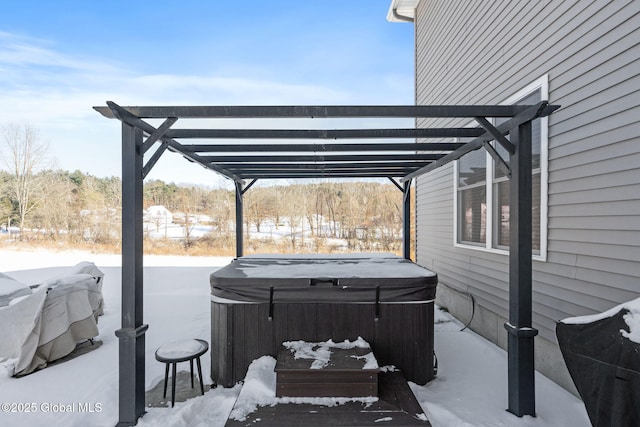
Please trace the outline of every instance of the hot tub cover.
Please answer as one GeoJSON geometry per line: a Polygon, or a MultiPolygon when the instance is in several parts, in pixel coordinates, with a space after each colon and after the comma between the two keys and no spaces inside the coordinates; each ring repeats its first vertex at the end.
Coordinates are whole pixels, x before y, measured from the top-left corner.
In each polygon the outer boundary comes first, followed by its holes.
{"type": "Polygon", "coordinates": [[[433,272],[401,257],[384,254],[351,254],[347,255],[255,255],[235,259],[228,265],[210,274],[211,291],[213,297],[242,302],[305,302],[316,303],[320,302],[335,303],[392,303],[432,301],[435,297],[437,275],[433,272]]]}

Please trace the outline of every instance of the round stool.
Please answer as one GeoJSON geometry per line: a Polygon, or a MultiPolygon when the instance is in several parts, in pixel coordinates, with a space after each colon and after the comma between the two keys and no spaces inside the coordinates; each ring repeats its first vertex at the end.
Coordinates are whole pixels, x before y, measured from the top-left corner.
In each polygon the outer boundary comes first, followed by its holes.
{"type": "Polygon", "coordinates": [[[190,365],[191,381],[191,387],[194,388],[193,371],[193,360],[196,359],[201,392],[204,396],[203,378],[202,377],[200,357],[208,350],[208,345],[207,341],[199,339],[187,339],[166,344],[158,348],[155,353],[156,360],[166,364],[165,373],[163,398],[166,398],[167,386],[169,370],[169,365],[172,364],[172,402],[171,406],[173,407],[175,403],[176,364],[180,362],[189,361],[190,365]]]}

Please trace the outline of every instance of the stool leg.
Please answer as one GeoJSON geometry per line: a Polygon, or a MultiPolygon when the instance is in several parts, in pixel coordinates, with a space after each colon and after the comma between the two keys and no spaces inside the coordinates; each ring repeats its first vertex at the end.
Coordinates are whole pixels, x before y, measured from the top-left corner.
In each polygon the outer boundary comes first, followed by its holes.
{"type": "Polygon", "coordinates": [[[175,398],[176,378],[176,363],[173,363],[172,366],[172,407],[174,407],[175,402],[175,398]]]}
{"type": "Polygon", "coordinates": [[[202,395],[204,395],[203,379],[202,375],[200,358],[199,356],[197,359],[197,366],[200,384],[201,390],[202,395]]]}
{"type": "Polygon", "coordinates": [[[191,383],[191,387],[194,388],[194,382],[193,375],[194,377],[193,366],[193,359],[190,359],[189,361],[190,365],[191,383]]]}
{"type": "Polygon", "coordinates": [[[166,398],[167,387],[168,381],[169,367],[169,363],[165,363],[165,370],[164,387],[163,398],[167,399],[166,398]]]}

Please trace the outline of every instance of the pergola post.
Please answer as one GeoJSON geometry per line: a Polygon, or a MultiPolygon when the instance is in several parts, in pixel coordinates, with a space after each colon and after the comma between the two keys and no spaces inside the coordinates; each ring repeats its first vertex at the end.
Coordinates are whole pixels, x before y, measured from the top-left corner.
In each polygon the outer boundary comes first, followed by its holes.
{"type": "Polygon", "coordinates": [[[509,218],[510,223],[509,284],[509,322],[505,324],[508,335],[508,411],[518,416],[529,415],[535,416],[535,387],[534,338],[538,331],[532,327],[532,127],[530,120],[518,126],[510,134],[510,139],[516,150],[510,157],[511,172],[509,218]]]}
{"type": "Polygon", "coordinates": [[[145,413],[145,333],[148,325],[143,324],[143,182],[142,174],[143,168],[143,156],[142,152],[143,138],[143,131],[123,122],[122,127],[122,287],[121,328],[114,333],[119,339],[119,419],[118,426],[132,426],[137,423],[137,419],[145,413]]]}
{"type": "Polygon", "coordinates": [[[236,222],[236,257],[243,257],[243,186],[242,182],[235,181],[235,194],[236,222]]]}
{"type": "Polygon", "coordinates": [[[411,251],[410,247],[411,237],[411,227],[410,229],[411,221],[411,197],[410,193],[411,187],[411,179],[403,183],[403,204],[402,217],[403,257],[408,260],[412,259],[411,258],[411,251]]]}

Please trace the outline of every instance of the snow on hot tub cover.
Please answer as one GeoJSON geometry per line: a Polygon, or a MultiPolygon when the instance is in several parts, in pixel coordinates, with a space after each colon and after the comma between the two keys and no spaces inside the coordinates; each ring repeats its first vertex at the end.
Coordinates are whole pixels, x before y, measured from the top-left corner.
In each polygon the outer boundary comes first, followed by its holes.
{"type": "Polygon", "coordinates": [[[260,256],[256,255],[238,258],[210,275],[212,297],[235,301],[243,302],[360,303],[419,302],[430,301],[435,298],[437,275],[431,271],[403,258],[392,255],[351,254],[347,255],[305,255],[260,256]]]}

